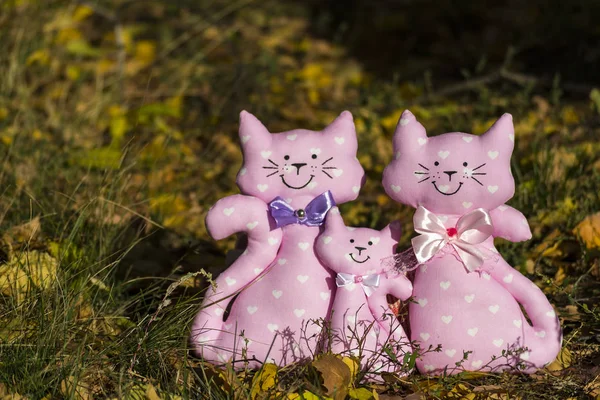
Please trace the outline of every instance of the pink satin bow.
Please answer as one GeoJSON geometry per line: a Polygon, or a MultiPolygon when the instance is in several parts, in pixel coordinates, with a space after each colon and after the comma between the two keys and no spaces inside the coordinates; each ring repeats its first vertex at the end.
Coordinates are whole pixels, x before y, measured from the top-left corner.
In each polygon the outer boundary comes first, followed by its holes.
{"type": "Polygon", "coordinates": [[[380,275],[378,274],[362,275],[364,276],[344,273],[338,273],[336,277],[336,283],[337,287],[343,287],[355,283],[360,283],[366,296],[369,297],[375,290],[379,286],[380,282],[380,275]]]}
{"type": "Polygon", "coordinates": [[[492,235],[493,225],[489,213],[480,207],[462,216],[458,221],[455,228],[446,228],[440,218],[422,206],[419,206],[413,217],[415,231],[422,234],[412,239],[412,247],[420,264],[425,263],[448,244],[454,248],[465,267],[469,272],[473,272],[482,265],[490,251],[479,245],[492,235]]]}

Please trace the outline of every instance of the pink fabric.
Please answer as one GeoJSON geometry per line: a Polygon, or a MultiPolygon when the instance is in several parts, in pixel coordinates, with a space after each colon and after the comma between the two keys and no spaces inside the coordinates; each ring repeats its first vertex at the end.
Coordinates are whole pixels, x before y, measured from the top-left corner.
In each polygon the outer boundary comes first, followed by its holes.
{"type": "Polygon", "coordinates": [[[345,110],[335,121],[322,131],[294,130],[271,135],[260,121],[246,111],[241,113],[240,132],[244,161],[237,180],[243,195],[235,195],[219,200],[208,213],[206,224],[211,236],[218,240],[240,231],[248,235],[248,246],[242,255],[216,279],[216,288],[210,288],[192,327],[192,342],[198,355],[209,361],[222,362],[250,358],[249,366],[255,368],[265,361],[283,365],[312,356],[319,348],[322,341],[321,332],[322,321],[329,313],[335,290],[334,276],[317,258],[314,251],[314,241],[323,228],[294,224],[276,229],[267,204],[279,195],[295,209],[304,208],[313,198],[329,190],[337,204],[355,199],[364,181],[364,172],[356,157],[357,141],[352,115],[345,110]],[[237,295],[227,319],[223,320],[224,312],[234,295],[237,295]]]}
{"type": "MultiPolygon", "coordinates": [[[[438,374],[445,370],[449,373],[457,373],[463,370],[502,370],[517,367],[529,373],[554,360],[560,349],[562,337],[558,319],[550,303],[538,287],[505,262],[501,257],[487,257],[479,268],[471,273],[453,246],[449,243],[415,271],[413,296],[415,301],[409,308],[411,339],[419,345],[423,354],[416,362],[421,373],[438,374]],[[427,351],[430,345],[434,349],[441,344],[441,352],[427,351]],[[531,321],[531,326],[518,305],[523,307],[531,321]]],[[[492,236],[478,245],[496,254],[492,237],[500,237],[516,242],[531,239],[531,233],[526,219],[518,210],[503,204],[514,195],[514,182],[510,169],[510,159],[514,144],[514,130],[511,116],[505,113],[482,137],[455,132],[427,138],[425,129],[408,110],[400,118],[393,140],[396,158],[385,168],[383,182],[386,192],[397,202],[427,209],[439,219],[448,232],[457,233],[463,228],[457,225],[460,217],[478,208],[488,211],[493,227],[492,236]]]]}
{"type": "MultiPolygon", "coordinates": [[[[319,236],[315,246],[317,256],[336,273],[354,275],[354,279],[344,280],[352,283],[341,286],[337,290],[332,308],[330,345],[333,352],[346,355],[354,355],[360,358],[363,369],[370,372],[402,372],[402,362],[405,354],[412,351],[408,338],[398,321],[389,308],[386,295],[390,294],[402,300],[409,298],[412,292],[412,283],[402,274],[388,276],[382,267],[382,260],[392,256],[401,233],[400,225],[389,225],[381,231],[364,228],[350,228],[345,226],[337,208],[333,208],[328,214],[325,231],[319,236]],[[383,349],[387,345],[394,353],[399,363],[390,358],[383,349]],[[372,285],[374,275],[379,275],[378,285],[362,287],[367,282],[372,285]]],[[[375,375],[370,375],[371,380],[378,380],[375,375]]]]}

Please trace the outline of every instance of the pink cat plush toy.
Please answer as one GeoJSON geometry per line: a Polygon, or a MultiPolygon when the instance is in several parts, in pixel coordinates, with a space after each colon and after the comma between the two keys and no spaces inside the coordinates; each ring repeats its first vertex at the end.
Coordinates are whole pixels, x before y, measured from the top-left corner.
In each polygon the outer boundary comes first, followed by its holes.
{"type": "Polygon", "coordinates": [[[335,288],[334,276],[317,258],[314,251],[314,243],[328,210],[335,205],[355,199],[364,181],[364,172],[356,157],[358,145],[352,115],[345,111],[323,131],[295,130],[273,134],[254,116],[244,111],[240,115],[240,136],[244,157],[243,165],[238,174],[237,183],[243,193],[219,200],[207,214],[206,224],[211,236],[218,240],[237,232],[245,232],[249,243],[243,254],[216,279],[216,288],[209,288],[201,308],[193,323],[191,339],[197,354],[206,360],[215,362],[248,359],[248,367],[255,368],[266,362],[284,365],[312,356],[321,343],[321,328],[315,320],[326,318],[330,310],[335,288]]]}
{"type": "Polygon", "coordinates": [[[441,352],[425,352],[417,362],[418,371],[432,374],[457,373],[463,370],[499,371],[519,367],[526,372],[532,372],[552,361],[560,350],[562,337],[558,319],[550,303],[538,287],[505,262],[494,247],[493,237],[501,237],[514,242],[531,239],[531,233],[526,219],[520,212],[504,203],[513,196],[515,186],[510,167],[510,160],[514,145],[514,131],[511,114],[505,114],[482,136],[455,132],[427,138],[425,129],[408,110],[400,118],[393,140],[395,159],[385,168],[383,182],[386,191],[394,200],[415,207],[414,224],[418,236],[412,240],[413,249],[420,264],[415,271],[413,296],[415,301],[409,307],[411,338],[423,349],[441,345],[441,352]],[[528,321],[519,306],[524,308],[533,326],[528,321]]]}
{"type": "MultiPolygon", "coordinates": [[[[412,351],[408,338],[399,322],[389,308],[386,295],[390,294],[402,300],[408,299],[412,293],[412,284],[404,275],[382,270],[382,260],[393,256],[401,231],[399,224],[390,224],[380,231],[366,228],[350,228],[345,226],[336,206],[329,212],[325,226],[325,230],[319,237],[315,245],[317,256],[331,269],[337,273],[336,282],[338,287],[332,307],[331,326],[331,348],[334,353],[359,356],[363,369],[371,373],[386,372],[401,372],[404,355],[412,351]],[[390,357],[389,351],[393,352],[394,357],[390,357]]],[[[372,380],[376,379],[373,374],[368,374],[372,380]]]]}

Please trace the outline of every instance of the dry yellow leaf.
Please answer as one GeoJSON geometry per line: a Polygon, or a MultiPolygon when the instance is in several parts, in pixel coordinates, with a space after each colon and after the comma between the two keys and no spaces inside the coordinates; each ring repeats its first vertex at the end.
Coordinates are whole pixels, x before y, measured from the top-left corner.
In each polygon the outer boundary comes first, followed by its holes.
{"type": "Polygon", "coordinates": [[[146,398],[148,400],[161,400],[161,398],[156,391],[156,390],[152,384],[147,384],[146,387],[146,394],[145,392],[146,398]]]}
{"type": "Polygon", "coordinates": [[[351,376],[350,382],[354,382],[355,379],[359,369],[360,365],[356,358],[352,357],[342,357],[342,361],[347,365],[350,370],[351,376]]]}
{"type": "Polygon", "coordinates": [[[347,364],[345,363],[336,356],[332,354],[326,354],[311,363],[320,373],[321,373],[328,396],[332,396],[336,400],[342,400],[346,398],[351,381],[351,371],[347,364]]]}
{"type": "Polygon", "coordinates": [[[266,363],[261,369],[254,377],[252,381],[252,386],[251,397],[253,400],[261,396],[259,395],[268,391],[276,385],[277,381],[277,365],[270,363],[266,363]]]}
{"type": "Polygon", "coordinates": [[[572,360],[571,352],[565,347],[563,347],[555,360],[550,364],[546,366],[546,370],[551,371],[559,371],[568,368],[571,364],[571,358],[572,360]]]}
{"type": "Polygon", "coordinates": [[[55,280],[57,272],[58,263],[56,259],[46,253],[38,251],[30,251],[17,254],[13,256],[4,264],[0,266],[0,293],[20,299],[34,287],[44,290],[50,287],[55,280]]]}
{"type": "Polygon", "coordinates": [[[588,216],[576,226],[573,232],[582,239],[588,249],[596,248],[600,248],[600,212],[595,214],[588,216]]]}

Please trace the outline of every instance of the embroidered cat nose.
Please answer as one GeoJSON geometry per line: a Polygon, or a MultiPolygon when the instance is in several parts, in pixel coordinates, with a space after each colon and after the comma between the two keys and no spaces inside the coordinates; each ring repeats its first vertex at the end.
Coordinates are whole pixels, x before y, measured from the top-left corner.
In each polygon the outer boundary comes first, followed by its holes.
{"type": "Polygon", "coordinates": [[[457,171],[445,171],[443,172],[449,176],[449,180],[451,181],[451,177],[452,175],[457,173],[457,171]]]}
{"type": "Polygon", "coordinates": [[[366,248],[364,247],[360,247],[356,246],[355,249],[357,249],[359,251],[359,255],[361,254],[362,250],[366,250],[366,248]]]}
{"type": "Polygon", "coordinates": [[[291,165],[297,168],[297,174],[299,174],[300,168],[307,165],[307,163],[292,163],[291,165]]]}

